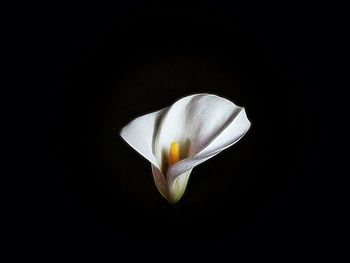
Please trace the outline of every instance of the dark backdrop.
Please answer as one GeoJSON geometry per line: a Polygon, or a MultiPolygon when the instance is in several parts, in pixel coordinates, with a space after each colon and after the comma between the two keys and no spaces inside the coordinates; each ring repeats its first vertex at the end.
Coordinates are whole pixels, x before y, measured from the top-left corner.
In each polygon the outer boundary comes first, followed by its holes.
{"type": "Polygon", "coordinates": [[[325,220],[323,191],[320,186],[325,168],[321,168],[322,156],[319,151],[327,142],[320,120],[321,94],[320,66],[324,58],[322,41],[325,23],[316,7],[286,3],[282,5],[219,4],[208,1],[197,5],[182,7],[168,7],[137,2],[111,5],[62,5],[54,8],[53,47],[50,53],[55,65],[55,83],[49,89],[50,133],[53,147],[49,155],[49,183],[44,211],[48,214],[41,222],[45,227],[45,246],[64,256],[71,252],[87,256],[96,251],[110,251],[117,255],[129,251],[141,255],[146,252],[157,258],[182,255],[186,252],[202,253],[207,250],[236,256],[238,252],[258,256],[268,252],[286,258],[306,252],[311,255],[327,242],[327,229],[324,225],[325,220]],[[245,107],[252,126],[244,138],[237,144],[194,169],[185,194],[178,204],[170,205],[159,194],[154,184],[149,163],[125,143],[119,136],[120,129],[135,117],[160,109],[187,95],[203,92],[217,94],[245,107]]]}

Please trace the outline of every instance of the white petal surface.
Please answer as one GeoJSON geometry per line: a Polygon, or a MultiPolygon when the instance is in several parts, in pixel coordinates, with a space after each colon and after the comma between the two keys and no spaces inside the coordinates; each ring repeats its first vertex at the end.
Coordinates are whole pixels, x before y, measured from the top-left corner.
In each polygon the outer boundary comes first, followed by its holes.
{"type": "Polygon", "coordinates": [[[247,117],[244,107],[235,117],[227,127],[214,139],[210,143],[210,144],[199,153],[198,156],[205,156],[210,155],[218,151],[224,150],[240,140],[250,128],[251,124],[247,117]]]}
{"type": "Polygon", "coordinates": [[[160,122],[162,117],[168,108],[152,113],[137,118],[124,127],[120,133],[121,137],[133,148],[143,156],[154,165],[160,169],[160,165],[155,158],[153,152],[153,141],[155,136],[160,122]]]}
{"type": "Polygon", "coordinates": [[[178,176],[173,180],[169,181],[169,187],[170,199],[169,201],[173,203],[177,202],[182,196],[184,193],[187,186],[188,181],[190,174],[192,171],[192,169],[183,173],[178,176]]]}
{"type": "Polygon", "coordinates": [[[188,153],[188,157],[193,157],[206,148],[211,142],[215,138],[220,134],[222,130],[226,128],[239,113],[242,109],[226,99],[214,95],[204,94],[198,94],[186,97],[178,101],[172,105],[164,116],[157,135],[155,143],[155,156],[159,163],[161,164],[162,152],[169,152],[170,143],[174,141],[179,142],[185,142],[189,141],[190,145],[188,153]]]}
{"type": "Polygon", "coordinates": [[[251,124],[247,118],[244,108],[237,115],[231,122],[228,126],[223,129],[220,134],[211,141],[208,146],[203,149],[203,150],[193,157],[188,158],[181,161],[177,163],[169,170],[168,175],[169,177],[174,178],[187,171],[192,169],[196,166],[205,161],[213,157],[220,152],[225,149],[231,146],[235,143],[239,141],[249,129],[251,124]]]}
{"type": "Polygon", "coordinates": [[[173,203],[177,202],[182,196],[184,194],[188,181],[190,174],[192,170],[189,170],[181,174],[174,179],[172,181],[170,178],[166,179],[165,178],[162,173],[156,166],[152,165],[152,171],[154,180],[157,187],[157,188],[164,198],[165,197],[169,202],[173,203]]]}
{"type": "Polygon", "coordinates": [[[167,181],[163,175],[159,168],[152,164],[152,172],[155,183],[159,191],[162,195],[164,197],[169,200],[170,199],[169,192],[168,182],[167,181]]]}

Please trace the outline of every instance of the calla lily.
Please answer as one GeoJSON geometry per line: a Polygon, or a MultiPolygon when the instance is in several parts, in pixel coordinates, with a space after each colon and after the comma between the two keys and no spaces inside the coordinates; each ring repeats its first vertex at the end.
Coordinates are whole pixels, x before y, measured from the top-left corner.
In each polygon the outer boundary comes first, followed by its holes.
{"type": "Polygon", "coordinates": [[[242,138],[249,128],[250,124],[243,107],[239,107],[228,100],[218,96],[209,94],[196,94],[180,99],[169,107],[137,118],[124,127],[121,132],[121,136],[126,142],[151,163],[154,180],[159,192],[171,203],[177,202],[182,196],[186,188],[189,177],[193,168],[203,162],[211,158],[232,145],[242,138]]]}

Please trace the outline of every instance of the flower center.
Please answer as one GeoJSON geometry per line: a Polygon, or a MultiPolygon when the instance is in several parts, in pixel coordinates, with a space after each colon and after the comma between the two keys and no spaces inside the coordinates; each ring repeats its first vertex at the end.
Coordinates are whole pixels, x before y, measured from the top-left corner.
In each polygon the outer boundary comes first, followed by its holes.
{"type": "Polygon", "coordinates": [[[169,165],[172,165],[179,161],[180,157],[180,147],[178,143],[176,142],[172,142],[170,146],[169,155],[169,165]]]}

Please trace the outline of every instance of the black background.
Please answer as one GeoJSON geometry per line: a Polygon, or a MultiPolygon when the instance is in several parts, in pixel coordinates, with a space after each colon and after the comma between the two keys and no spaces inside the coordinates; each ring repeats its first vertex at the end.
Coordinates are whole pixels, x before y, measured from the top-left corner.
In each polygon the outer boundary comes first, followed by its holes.
{"type": "Polygon", "coordinates": [[[258,256],[268,253],[285,259],[306,253],[309,257],[319,253],[329,244],[328,210],[324,187],[324,175],[327,171],[320,150],[328,145],[327,133],[323,128],[321,119],[327,117],[322,112],[322,66],[326,60],[327,30],[326,7],[300,5],[288,3],[276,5],[239,3],[223,4],[204,1],[199,4],[183,7],[158,5],[136,1],[111,5],[59,5],[54,8],[53,45],[50,55],[55,65],[55,82],[49,89],[49,117],[51,148],[49,155],[49,176],[42,220],[45,248],[54,249],[54,255],[67,255],[73,252],[80,256],[100,255],[110,251],[116,256],[131,251],[130,256],[149,254],[155,258],[177,257],[189,252],[196,256],[202,255],[204,251],[213,252],[214,257],[227,254],[234,258],[238,254],[258,256]],[[119,136],[120,129],[135,117],[167,107],[180,98],[195,93],[213,93],[227,98],[246,109],[248,117],[252,123],[251,129],[239,143],[194,169],[185,194],[179,204],[171,205],[160,196],[153,182],[150,164],[126,144],[119,136]]]}

